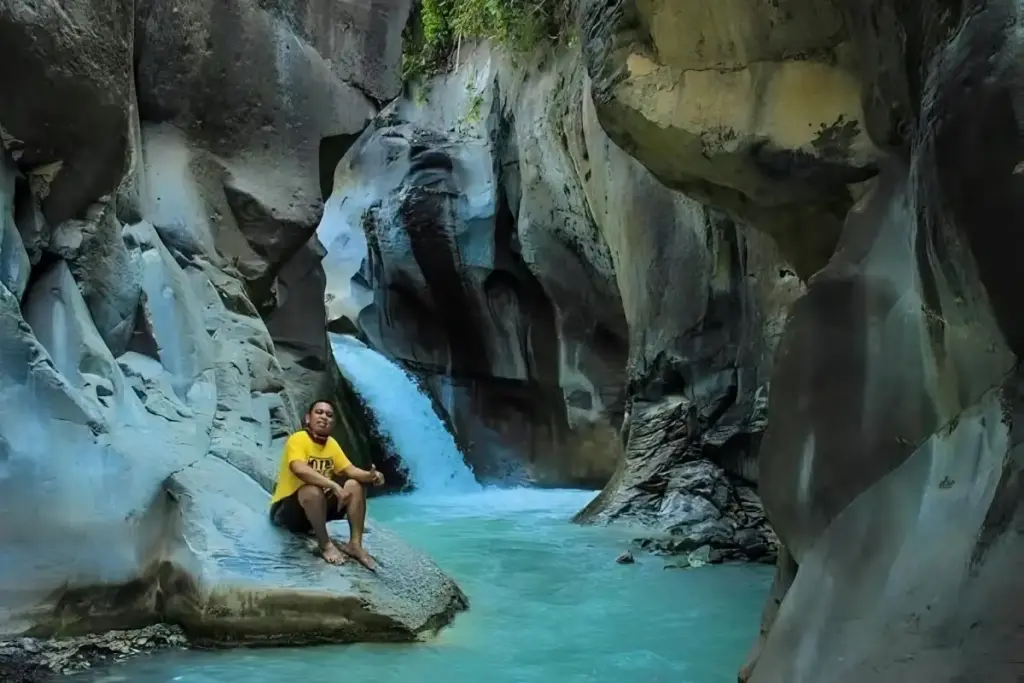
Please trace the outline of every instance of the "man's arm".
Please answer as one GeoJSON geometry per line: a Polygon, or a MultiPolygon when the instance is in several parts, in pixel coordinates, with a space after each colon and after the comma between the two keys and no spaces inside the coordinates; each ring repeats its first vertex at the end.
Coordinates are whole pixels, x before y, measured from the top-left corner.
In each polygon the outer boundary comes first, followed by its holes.
{"type": "Polygon", "coordinates": [[[334,488],[338,485],[334,481],[316,472],[305,460],[298,459],[289,461],[289,468],[293,474],[306,484],[314,485],[323,488],[334,488]]]}
{"type": "Polygon", "coordinates": [[[380,485],[384,483],[383,475],[374,468],[368,471],[357,467],[350,461],[341,449],[340,446],[335,444],[337,449],[334,454],[336,469],[348,477],[355,480],[364,485],[380,485]]]}
{"type": "Polygon", "coordinates": [[[376,485],[380,482],[378,478],[382,479],[382,475],[376,470],[367,471],[357,467],[350,463],[342,471],[346,476],[359,482],[365,485],[376,485]]]}

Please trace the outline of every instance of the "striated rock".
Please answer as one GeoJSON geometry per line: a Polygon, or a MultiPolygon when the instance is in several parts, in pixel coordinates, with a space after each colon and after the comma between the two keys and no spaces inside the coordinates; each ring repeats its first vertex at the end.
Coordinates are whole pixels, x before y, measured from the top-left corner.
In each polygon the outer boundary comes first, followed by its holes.
{"type": "Polygon", "coordinates": [[[66,260],[80,285],[92,318],[97,326],[104,341],[116,356],[126,350],[133,331],[141,294],[140,284],[122,237],[122,224],[117,218],[114,202],[104,202],[91,205],[85,209],[82,218],[65,221],[54,228],[45,250],[66,260]]]}
{"type": "Polygon", "coordinates": [[[1024,217],[1024,139],[1019,108],[1021,47],[1015,33],[1016,4],[995,2],[963,11],[938,3],[901,4],[882,1],[839,4],[859,50],[873,135],[890,153],[877,180],[848,217],[838,249],[796,304],[782,343],[772,388],[769,427],[761,452],[761,492],[775,529],[792,556],[792,567],[780,569],[773,601],[786,594],[777,610],[766,608],[764,635],[743,673],[752,682],[797,681],[1018,680],[1024,673],[1019,655],[1024,521],[1020,483],[1021,355],[1024,350],[1014,273],[1024,245],[1014,228],[1024,217]]]}
{"type": "Polygon", "coordinates": [[[654,537],[637,541],[642,549],[663,553],[692,555],[701,548],[714,549],[717,562],[726,559],[773,562],[777,553],[777,540],[765,518],[759,500],[749,487],[737,487],[721,468],[702,455],[700,419],[693,404],[678,395],[649,405],[634,401],[624,463],[605,490],[577,516],[577,521],[598,522],[629,521],[653,532],[654,537]]]}
{"type": "Polygon", "coordinates": [[[376,112],[375,104],[347,80],[383,93],[391,89],[399,57],[393,54],[408,12],[408,3],[373,2],[358,10],[322,0],[287,3],[246,1],[229,5],[208,0],[196,0],[181,6],[145,1],[137,9],[137,54],[140,112],[144,121],[174,124],[149,133],[145,127],[148,207],[143,214],[160,230],[199,229],[191,248],[204,248],[209,255],[214,244],[227,255],[236,254],[254,270],[246,276],[258,279],[269,267],[271,275],[309,238],[322,210],[317,160],[322,139],[359,132],[376,112]],[[365,65],[352,54],[352,44],[379,45],[384,54],[368,54],[365,65]],[[213,200],[216,211],[200,216],[202,202],[213,200]],[[347,27],[346,38],[335,40],[332,35],[347,27]],[[150,145],[163,151],[150,153],[150,145]]]}
{"type": "Polygon", "coordinates": [[[757,449],[766,424],[765,412],[773,354],[791,303],[804,287],[769,239],[668,188],[615,144],[601,128],[589,91],[589,82],[570,58],[554,72],[563,74],[551,92],[573,93],[562,127],[591,212],[609,249],[629,329],[626,412],[621,435],[626,454],[602,494],[577,516],[577,521],[640,523],[660,533],[670,531],[672,539],[643,540],[644,547],[665,552],[688,552],[707,543],[734,558],[771,561],[776,545],[754,492],[758,481],[757,449]]]}
{"type": "Polygon", "coordinates": [[[623,0],[588,0],[582,8],[584,53],[592,82],[596,113],[611,138],[636,157],[664,183],[727,212],[732,218],[770,232],[798,273],[807,278],[832,251],[851,197],[847,186],[874,176],[878,152],[869,137],[860,98],[862,86],[854,71],[856,60],[841,12],[830,3],[796,0],[766,3],[755,0],[732,0],[710,4],[623,0]]]}
{"type": "Polygon", "coordinates": [[[125,1],[72,0],[60,3],[8,0],[0,5],[0,82],[4,82],[5,94],[0,103],[0,140],[22,169],[26,170],[47,219],[54,225],[73,217],[102,196],[114,191],[127,169],[131,147],[130,118],[132,95],[133,3],[125,1]]]}
{"type": "MultiPolygon", "coordinates": [[[[142,215],[155,226],[163,241],[185,256],[199,255],[216,268],[235,268],[258,312],[267,317],[277,357],[283,367],[290,408],[275,409],[275,414],[303,408],[313,396],[342,395],[345,390],[327,351],[322,294],[296,288],[297,282],[322,268],[306,246],[322,213],[321,174],[316,161],[334,166],[337,142],[355,138],[376,113],[378,102],[398,94],[401,35],[410,6],[409,0],[368,2],[357,5],[316,0],[289,2],[248,0],[230,5],[205,0],[179,5],[145,1],[137,7],[138,92],[144,160],[137,183],[142,215]]],[[[337,436],[358,461],[368,456],[369,438],[358,426],[343,420],[337,436]]]]}

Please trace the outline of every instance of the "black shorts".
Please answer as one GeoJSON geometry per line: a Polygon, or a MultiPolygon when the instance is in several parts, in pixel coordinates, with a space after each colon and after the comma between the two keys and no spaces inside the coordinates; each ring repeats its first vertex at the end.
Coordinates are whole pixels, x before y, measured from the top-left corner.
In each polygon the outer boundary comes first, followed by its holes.
{"type": "MultiPolygon", "coordinates": [[[[270,518],[273,523],[296,534],[308,533],[312,528],[310,523],[298,499],[298,490],[291,495],[276,502],[270,507],[270,518]]],[[[328,522],[343,519],[346,515],[346,511],[343,506],[339,512],[337,499],[333,491],[327,491],[326,496],[326,518],[328,522]]],[[[343,479],[336,478],[339,484],[344,484],[343,479]]]]}

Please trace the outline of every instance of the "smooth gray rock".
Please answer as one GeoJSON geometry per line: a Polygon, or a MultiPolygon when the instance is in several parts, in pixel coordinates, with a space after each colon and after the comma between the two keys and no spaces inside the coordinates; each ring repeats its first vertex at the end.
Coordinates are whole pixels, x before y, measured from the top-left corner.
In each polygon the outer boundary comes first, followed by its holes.
{"type": "Polygon", "coordinates": [[[27,173],[47,219],[54,225],[76,216],[93,202],[117,189],[127,167],[132,142],[129,121],[132,101],[133,3],[126,0],[71,0],[59,3],[30,0],[4,0],[0,5],[0,80],[4,83],[5,95],[0,102],[0,142],[27,173]]]}
{"type": "MultiPolygon", "coordinates": [[[[313,553],[309,541],[273,527],[266,518],[267,494],[255,483],[218,458],[209,458],[175,475],[168,491],[183,502],[183,537],[188,544],[174,545],[169,560],[175,571],[185,575],[171,580],[189,587],[172,597],[166,607],[169,618],[184,625],[194,639],[281,643],[375,641],[408,641],[444,626],[469,603],[457,586],[425,557],[409,548],[377,523],[369,522],[366,549],[381,561],[379,573],[372,574],[353,561],[339,568],[327,565],[313,553]]],[[[332,526],[332,532],[348,528],[344,523],[332,526]]]]}
{"type": "Polygon", "coordinates": [[[0,282],[17,297],[21,297],[24,293],[29,279],[31,263],[16,221],[16,210],[15,197],[17,169],[4,153],[0,150],[0,282]]]}

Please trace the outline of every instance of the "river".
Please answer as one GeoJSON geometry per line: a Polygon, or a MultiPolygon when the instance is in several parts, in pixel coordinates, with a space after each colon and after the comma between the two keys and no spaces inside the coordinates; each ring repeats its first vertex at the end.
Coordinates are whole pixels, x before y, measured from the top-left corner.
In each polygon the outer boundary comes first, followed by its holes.
{"type": "Polygon", "coordinates": [[[93,671],[77,678],[94,683],[229,683],[238,680],[250,683],[371,681],[375,683],[596,683],[734,683],[740,665],[756,634],[759,615],[772,575],[769,566],[710,566],[697,569],[666,569],[664,560],[639,555],[634,565],[616,565],[615,558],[627,545],[626,538],[611,530],[573,525],[567,520],[594,495],[588,491],[508,489],[448,496],[398,495],[371,501],[372,515],[431,556],[457,580],[470,597],[471,608],[433,642],[405,645],[361,645],[158,654],[104,671],[93,671]]]}
{"type": "Polygon", "coordinates": [[[470,598],[471,607],[433,641],[410,644],[328,646],[302,649],[259,649],[212,652],[166,652],[75,677],[81,683],[250,683],[367,681],[389,683],[731,683],[757,633],[758,619],[773,574],[768,566],[710,566],[697,569],[666,568],[665,559],[639,555],[635,564],[618,565],[614,559],[630,545],[627,530],[572,525],[570,518],[593,498],[595,491],[482,487],[475,481],[451,437],[412,378],[386,358],[353,339],[332,335],[332,344],[339,367],[374,412],[381,429],[399,453],[416,489],[414,493],[371,499],[369,514],[427,554],[459,583],[470,598]]]}

